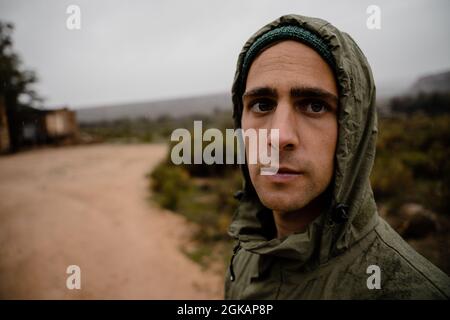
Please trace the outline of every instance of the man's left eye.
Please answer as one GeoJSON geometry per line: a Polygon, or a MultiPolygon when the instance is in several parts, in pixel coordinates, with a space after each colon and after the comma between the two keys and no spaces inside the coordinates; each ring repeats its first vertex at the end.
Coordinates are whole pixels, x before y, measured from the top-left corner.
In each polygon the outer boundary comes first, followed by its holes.
{"type": "Polygon", "coordinates": [[[312,101],[314,102],[309,102],[304,105],[305,111],[311,113],[322,113],[326,111],[327,110],[327,106],[324,103],[320,102],[312,101]]]}

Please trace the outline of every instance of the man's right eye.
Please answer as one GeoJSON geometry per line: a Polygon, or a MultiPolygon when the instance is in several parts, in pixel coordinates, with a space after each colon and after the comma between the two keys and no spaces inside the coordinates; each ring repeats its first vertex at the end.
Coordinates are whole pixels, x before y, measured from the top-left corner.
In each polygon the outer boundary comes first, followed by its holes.
{"type": "Polygon", "coordinates": [[[275,108],[275,103],[271,101],[257,101],[250,103],[249,107],[253,112],[260,113],[265,113],[269,112],[275,108]]]}

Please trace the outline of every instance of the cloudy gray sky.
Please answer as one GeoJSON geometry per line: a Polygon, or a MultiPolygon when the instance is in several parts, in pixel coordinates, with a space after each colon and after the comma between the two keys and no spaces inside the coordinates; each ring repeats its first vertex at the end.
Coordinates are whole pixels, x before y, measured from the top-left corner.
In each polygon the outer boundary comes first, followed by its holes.
{"type": "Polygon", "coordinates": [[[26,67],[33,69],[38,73],[40,81],[36,88],[46,99],[45,106],[52,107],[64,105],[78,107],[171,98],[228,91],[231,85],[238,53],[248,37],[263,25],[284,14],[295,13],[323,18],[352,35],[364,52],[372,66],[376,82],[380,89],[385,90],[389,87],[406,86],[419,76],[450,69],[450,1],[444,0],[421,1],[417,0],[403,1],[376,0],[366,1],[301,1],[279,0],[275,1],[247,0],[142,1],[80,0],[0,0],[0,20],[13,22],[17,26],[14,34],[15,48],[22,56],[26,67]],[[67,7],[74,4],[81,8],[81,30],[71,30],[66,29],[67,7]],[[369,30],[366,25],[367,16],[366,9],[373,3],[381,8],[381,30],[369,30]]]}

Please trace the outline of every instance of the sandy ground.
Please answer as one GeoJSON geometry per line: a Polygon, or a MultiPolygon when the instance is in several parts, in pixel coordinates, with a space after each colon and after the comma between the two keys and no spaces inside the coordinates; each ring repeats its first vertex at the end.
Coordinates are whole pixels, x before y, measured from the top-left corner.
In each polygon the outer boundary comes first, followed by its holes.
{"type": "Polygon", "coordinates": [[[93,145],[41,149],[0,157],[0,298],[5,299],[213,299],[222,298],[223,277],[204,271],[180,252],[180,246],[189,239],[190,228],[182,217],[159,208],[147,200],[149,193],[145,175],[166,155],[166,147],[162,145],[93,145]],[[81,269],[81,290],[69,290],[66,286],[66,268],[70,265],[78,265],[81,269]]]}

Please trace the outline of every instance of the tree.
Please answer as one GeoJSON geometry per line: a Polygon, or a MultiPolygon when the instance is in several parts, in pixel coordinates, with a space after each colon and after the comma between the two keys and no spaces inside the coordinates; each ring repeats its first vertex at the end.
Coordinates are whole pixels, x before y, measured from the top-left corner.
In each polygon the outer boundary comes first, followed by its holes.
{"type": "Polygon", "coordinates": [[[35,71],[27,70],[22,66],[22,62],[19,56],[13,49],[12,35],[14,27],[11,23],[7,23],[0,21],[0,97],[3,97],[6,108],[6,112],[9,125],[9,134],[11,141],[11,151],[15,151],[19,145],[19,141],[21,125],[18,115],[22,110],[30,108],[42,102],[42,100],[32,88],[32,85],[38,81],[35,71]]]}

